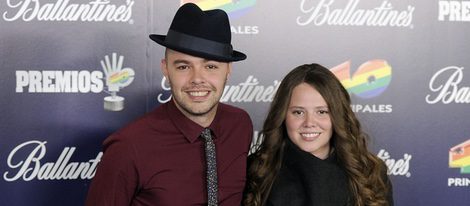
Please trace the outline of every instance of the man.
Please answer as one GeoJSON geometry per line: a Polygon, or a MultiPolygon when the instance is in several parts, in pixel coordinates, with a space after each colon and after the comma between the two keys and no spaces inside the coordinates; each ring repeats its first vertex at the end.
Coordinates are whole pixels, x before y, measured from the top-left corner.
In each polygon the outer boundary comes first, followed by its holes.
{"type": "Polygon", "coordinates": [[[253,127],[248,114],[242,110],[219,102],[227,79],[232,69],[231,62],[245,59],[246,55],[232,50],[230,27],[226,13],[221,10],[202,11],[194,4],[189,3],[182,6],[177,12],[166,36],[152,34],[149,38],[166,47],[165,57],[161,62],[161,70],[171,85],[172,100],[160,106],[153,111],[107,138],[104,142],[104,154],[89,190],[86,205],[110,205],[115,206],[126,205],[166,205],[170,206],[207,205],[224,205],[229,206],[240,205],[245,182],[246,159],[251,141],[253,127]]]}

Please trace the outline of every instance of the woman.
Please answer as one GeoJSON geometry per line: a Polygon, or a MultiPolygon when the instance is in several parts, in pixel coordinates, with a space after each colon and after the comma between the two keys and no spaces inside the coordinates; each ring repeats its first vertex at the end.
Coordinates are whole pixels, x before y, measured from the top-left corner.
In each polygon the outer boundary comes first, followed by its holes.
{"type": "Polygon", "coordinates": [[[349,95],[334,74],[319,64],[301,65],[291,71],[283,80],[272,103],[262,131],[262,142],[256,152],[250,156],[250,163],[247,176],[248,180],[245,192],[244,205],[248,206],[269,205],[329,205],[372,206],[393,205],[392,190],[390,182],[386,174],[387,169],[383,161],[367,150],[366,136],[361,129],[360,123],[351,109],[349,95]]]}

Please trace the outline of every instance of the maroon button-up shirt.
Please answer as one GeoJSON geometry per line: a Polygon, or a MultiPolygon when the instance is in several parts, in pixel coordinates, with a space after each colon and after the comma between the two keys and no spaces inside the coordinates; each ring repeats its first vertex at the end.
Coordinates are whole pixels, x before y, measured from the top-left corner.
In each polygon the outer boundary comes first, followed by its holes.
{"type": "MultiPolygon", "coordinates": [[[[160,206],[174,206],[207,205],[206,172],[204,148],[204,140],[199,137],[204,128],[184,116],[176,107],[173,101],[169,101],[143,117],[107,138],[104,142],[104,154],[99,165],[95,176],[89,189],[86,206],[141,206],[145,205],[160,206]]],[[[245,182],[246,160],[253,133],[253,127],[250,117],[245,111],[219,102],[216,115],[212,123],[209,127],[213,132],[217,156],[217,167],[219,191],[219,206],[236,206],[240,205],[245,182]]]]}

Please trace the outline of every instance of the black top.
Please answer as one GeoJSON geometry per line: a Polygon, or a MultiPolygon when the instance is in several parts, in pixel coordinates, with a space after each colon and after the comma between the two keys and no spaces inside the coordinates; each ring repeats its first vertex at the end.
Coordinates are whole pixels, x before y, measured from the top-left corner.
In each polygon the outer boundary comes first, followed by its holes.
{"type": "Polygon", "coordinates": [[[350,205],[350,194],[347,176],[345,170],[338,165],[336,160],[336,156],[334,152],[325,160],[320,159],[310,153],[303,151],[288,139],[284,151],[283,162],[277,178],[274,183],[267,201],[266,205],[271,206],[322,206],[341,206],[350,205]]]}

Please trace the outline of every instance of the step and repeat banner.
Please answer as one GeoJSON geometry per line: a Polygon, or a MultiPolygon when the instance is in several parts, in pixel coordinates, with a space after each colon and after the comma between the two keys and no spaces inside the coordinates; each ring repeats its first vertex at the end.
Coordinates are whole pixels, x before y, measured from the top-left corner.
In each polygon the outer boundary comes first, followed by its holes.
{"type": "Polygon", "coordinates": [[[259,133],[270,103],[284,75],[299,64],[318,63],[329,68],[336,74],[352,97],[352,106],[370,137],[370,149],[386,162],[393,185],[396,205],[468,205],[470,201],[470,40],[470,1],[426,0],[292,0],[288,1],[226,0],[196,0],[192,1],[156,0],[0,0],[0,205],[18,206],[83,205],[87,191],[101,157],[101,143],[108,135],[171,98],[168,83],[161,73],[159,64],[165,49],[147,38],[150,33],[165,34],[178,7],[187,2],[194,2],[204,9],[223,9],[230,15],[233,48],[248,54],[248,60],[234,63],[233,73],[226,87],[221,101],[243,108],[249,112],[255,127],[254,138],[259,133]]]}

